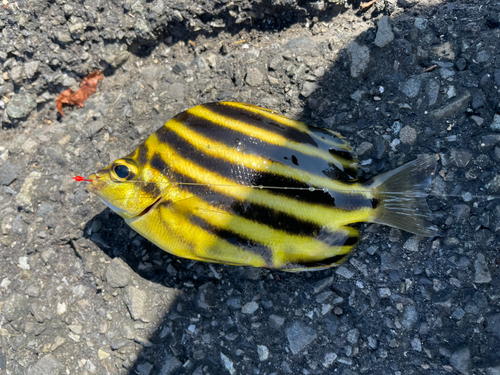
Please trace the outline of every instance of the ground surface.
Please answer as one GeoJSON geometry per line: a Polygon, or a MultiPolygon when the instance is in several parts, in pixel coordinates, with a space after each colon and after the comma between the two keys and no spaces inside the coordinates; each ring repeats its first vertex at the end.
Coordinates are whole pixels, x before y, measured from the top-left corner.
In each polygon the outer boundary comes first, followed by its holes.
{"type": "Polygon", "coordinates": [[[366,12],[350,1],[139,1],[4,1],[0,11],[0,115],[3,121],[0,135],[0,374],[332,374],[500,374],[500,200],[485,197],[500,194],[499,162],[500,158],[500,2],[491,0],[446,1],[379,0],[366,12]],[[368,176],[391,169],[422,154],[439,154],[439,172],[429,204],[443,236],[430,240],[378,225],[362,225],[362,241],[342,267],[321,272],[296,274],[197,263],[169,256],[136,234],[81,185],[67,178],[75,174],[87,175],[132,150],[169,117],[194,105],[224,99],[261,105],[318,126],[336,129],[351,141],[368,176]],[[74,86],[95,69],[103,70],[106,78],[82,109],[65,107],[65,117],[57,115],[54,98],[66,87],[74,86]]]}

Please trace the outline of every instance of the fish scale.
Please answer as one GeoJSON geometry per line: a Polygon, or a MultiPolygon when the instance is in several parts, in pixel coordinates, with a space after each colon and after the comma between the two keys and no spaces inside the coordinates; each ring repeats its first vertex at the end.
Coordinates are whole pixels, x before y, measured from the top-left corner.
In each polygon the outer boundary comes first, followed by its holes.
{"type": "Polygon", "coordinates": [[[184,258],[225,264],[272,268],[293,271],[324,269],[340,264],[358,243],[359,231],[350,225],[361,222],[370,222],[391,225],[420,235],[433,236],[438,232],[429,222],[430,213],[425,202],[425,191],[434,172],[436,162],[433,156],[424,156],[397,169],[377,177],[370,185],[358,183],[359,169],[355,155],[346,140],[334,132],[307,125],[263,108],[241,103],[221,102],[201,105],[180,113],[155,132],[131,154],[119,159],[90,177],[89,189],[118,214],[136,231],[166,251],[184,258]]]}

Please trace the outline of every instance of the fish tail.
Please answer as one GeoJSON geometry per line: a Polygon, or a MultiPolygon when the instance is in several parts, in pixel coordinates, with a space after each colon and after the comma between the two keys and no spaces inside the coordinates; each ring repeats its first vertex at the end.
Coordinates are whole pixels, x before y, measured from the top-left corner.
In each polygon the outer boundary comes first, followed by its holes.
{"type": "Polygon", "coordinates": [[[426,237],[433,237],[439,234],[438,228],[431,223],[431,212],[428,207],[426,200],[436,169],[436,159],[433,154],[420,157],[393,170],[375,177],[370,187],[374,193],[374,202],[375,211],[374,216],[370,221],[375,223],[387,225],[426,237]]]}

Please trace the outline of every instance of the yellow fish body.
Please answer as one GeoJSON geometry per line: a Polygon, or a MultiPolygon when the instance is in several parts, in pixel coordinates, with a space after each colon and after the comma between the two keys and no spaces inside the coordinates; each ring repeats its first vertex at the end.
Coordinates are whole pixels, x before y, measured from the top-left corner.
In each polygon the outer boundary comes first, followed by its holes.
{"type": "Polygon", "coordinates": [[[242,103],[222,102],[196,106],[177,115],[153,134],[132,153],[115,161],[107,167],[90,176],[89,190],[97,195],[136,231],[167,252],[189,259],[225,264],[272,268],[294,271],[322,269],[340,264],[357,244],[360,233],[349,224],[364,222],[385,224],[425,236],[434,236],[438,231],[429,224],[429,211],[426,203],[424,189],[429,186],[436,164],[434,156],[423,156],[388,173],[375,177],[371,184],[356,183],[359,172],[357,161],[348,143],[335,132],[306,125],[266,109],[242,103]]]}

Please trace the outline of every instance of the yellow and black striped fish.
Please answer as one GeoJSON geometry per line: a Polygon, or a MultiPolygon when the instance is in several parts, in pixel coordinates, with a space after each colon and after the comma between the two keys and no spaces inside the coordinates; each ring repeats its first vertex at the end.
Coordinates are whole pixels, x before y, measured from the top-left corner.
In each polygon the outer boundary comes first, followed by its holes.
{"type": "Polygon", "coordinates": [[[358,242],[359,232],[349,224],[364,222],[385,224],[424,236],[435,236],[438,230],[429,224],[429,213],[424,191],[430,184],[437,163],[433,156],[425,156],[377,177],[369,184],[356,183],[359,172],[357,161],[348,143],[335,132],[310,126],[256,106],[232,102],[221,102],[196,106],[177,115],[153,134],[133,152],[92,175],[89,189],[98,196],[136,231],[166,251],[181,257],[209,262],[281,269],[291,271],[322,269],[340,264],[358,242]]]}

